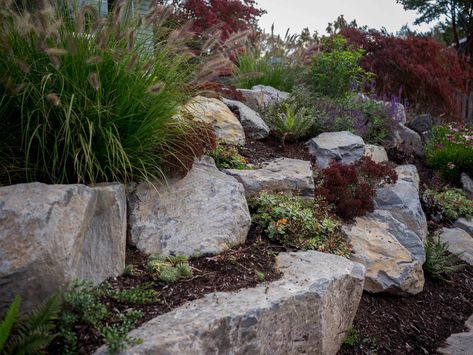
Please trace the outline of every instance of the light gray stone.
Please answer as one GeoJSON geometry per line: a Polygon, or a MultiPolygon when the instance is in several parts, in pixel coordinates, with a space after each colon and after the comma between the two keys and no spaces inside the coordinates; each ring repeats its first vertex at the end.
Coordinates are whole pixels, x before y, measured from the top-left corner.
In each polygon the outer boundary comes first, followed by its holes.
{"type": "Polygon", "coordinates": [[[246,197],[250,197],[262,191],[275,192],[292,192],[300,194],[301,196],[313,198],[315,188],[311,163],[307,161],[285,158],[279,158],[271,162],[267,163],[260,169],[248,170],[226,169],[224,172],[236,178],[245,188],[246,197]]]}
{"type": "Polygon", "coordinates": [[[286,100],[290,97],[289,93],[281,91],[269,86],[258,85],[251,88],[251,90],[247,89],[238,89],[241,93],[245,99],[245,104],[257,112],[268,107],[274,104],[282,102],[286,100]]]}
{"type": "Polygon", "coordinates": [[[441,348],[437,350],[440,354],[451,355],[471,355],[473,347],[473,314],[465,323],[467,330],[462,333],[457,333],[452,335],[446,340],[446,344],[441,348]]]}
{"type": "Polygon", "coordinates": [[[212,126],[219,140],[225,143],[239,145],[245,145],[245,135],[243,127],[241,123],[229,108],[224,103],[217,99],[198,96],[191,100],[182,108],[179,115],[186,117],[194,121],[208,124],[212,126]]]}
{"type": "Polygon", "coordinates": [[[374,200],[375,208],[379,210],[387,210],[398,220],[410,228],[423,240],[427,237],[428,231],[426,217],[421,204],[419,195],[418,184],[419,178],[416,170],[414,166],[408,166],[404,168],[398,168],[397,171],[400,172],[398,180],[395,184],[381,187],[376,189],[376,195],[374,200]]]}
{"type": "Polygon", "coordinates": [[[466,192],[470,199],[473,199],[473,181],[467,174],[463,173],[461,175],[461,181],[463,189],[466,192]]]}
{"type": "Polygon", "coordinates": [[[94,187],[80,185],[49,185],[37,183],[14,185],[0,188],[0,311],[6,307],[15,295],[21,295],[23,309],[28,311],[56,292],[66,287],[74,280],[80,278],[97,284],[110,277],[121,275],[125,265],[126,227],[126,203],[124,186],[117,184],[94,187]]]}
{"type": "Polygon", "coordinates": [[[460,218],[455,222],[453,226],[456,228],[458,228],[462,229],[473,237],[473,219],[460,218]]]}
{"type": "Polygon", "coordinates": [[[251,221],[243,186],[235,179],[218,170],[212,158],[204,156],[200,161],[196,161],[190,172],[183,178],[169,181],[167,186],[144,183],[139,184],[129,197],[129,224],[130,242],[140,250],[149,254],[158,253],[168,255],[180,255],[195,256],[219,253],[231,247],[245,242],[250,227],[251,221]]]}
{"type": "Polygon", "coordinates": [[[317,165],[321,168],[325,168],[329,166],[332,161],[336,161],[342,164],[347,165],[352,163],[362,158],[365,151],[365,145],[362,138],[347,131],[340,132],[329,132],[323,133],[308,141],[309,152],[313,157],[317,159],[317,165]]]}
{"type": "Polygon", "coordinates": [[[269,136],[270,129],[258,113],[243,103],[233,100],[225,99],[225,98],[221,100],[235,113],[236,113],[244,129],[245,133],[248,138],[257,140],[259,139],[263,139],[269,136]]]}
{"type": "Polygon", "coordinates": [[[448,251],[453,254],[458,254],[458,257],[470,265],[473,265],[473,239],[467,232],[462,229],[458,228],[444,228],[440,235],[440,240],[444,242],[448,243],[448,251]]]}
{"type": "MultiPolygon", "coordinates": [[[[187,303],[168,313],[155,318],[128,334],[143,339],[143,343],[124,350],[121,354],[203,354],[293,354],[336,355],[354,318],[362,293],[364,274],[364,267],[341,257],[310,251],[297,253],[281,253],[277,258],[278,267],[284,273],[280,280],[235,292],[210,294],[201,299],[187,303]]],[[[103,355],[108,351],[104,346],[95,353],[103,355]]]]}
{"type": "Polygon", "coordinates": [[[391,137],[390,137],[394,148],[408,155],[414,154],[420,157],[424,157],[424,152],[422,140],[419,134],[411,129],[407,127],[402,124],[397,124],[396,128],[392,132],[391,137]]]}
{"type": "Polygon", "coordinates": [[[417,190],[419,191],[420,183],[420,179],[416,166],[411,164],[407,164],[405,165],[401,165],[396,167],[395,170],[398,176],[398,180],[413,183],[417,190]]]}
{"type": "Polygon", "coordinates": [[[363,264],[367,268],[365,284],[365,290],[372,293],[386,293],[401,295],[417,294],[423,290],[424,280],[422,265],[425,259],[425,254],[422,242],[416,234],[412,232],[404,225],[398,221],[387,211],[376,211],[366,216],[355,219],[355,224],[343,226],[343,230],[348,237],[353,248],[349,259],[363,264]]]}
{"type": "Polygon", "coordinates": [[[370,144],[365,144],[365,149],[364,156],[370,157],[374,162],[380,163],[389,161],[387,153],[384,147],[370,144]]]}
{"type": "Polygon", "coordinates": [[[406,124],[407,118],[406,113],[404,105],[398,102],[385,101],[384,104],[388,113],[393,118],[398,122],[402,124],[406,124]]]}

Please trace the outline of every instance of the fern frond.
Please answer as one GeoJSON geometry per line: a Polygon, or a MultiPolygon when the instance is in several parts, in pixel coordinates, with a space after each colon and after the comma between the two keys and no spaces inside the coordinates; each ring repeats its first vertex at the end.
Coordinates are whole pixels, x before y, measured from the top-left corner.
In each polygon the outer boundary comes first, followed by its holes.
{"type": "Polygon", "coordinates": [[[6,342],[10,335],[13,326],[17,319],[19,309],[21,302],[21,298],[17,295],[7,310],[3,319],[0,323],[0,353],[4,349],[6,342]]]}

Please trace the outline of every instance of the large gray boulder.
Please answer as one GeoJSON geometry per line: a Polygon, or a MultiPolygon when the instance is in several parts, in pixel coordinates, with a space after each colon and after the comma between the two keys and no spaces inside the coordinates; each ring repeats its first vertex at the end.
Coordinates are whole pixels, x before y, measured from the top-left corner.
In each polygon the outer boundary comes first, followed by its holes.
{"type": "Polygon", "coordinates": [[[386,162],[390,160],[389,159],[386,151],[384,147],[376,145],[369,144],[365,144],[365,149],[364,156],[369,157],[375,162],[380,163],[386,162]]]}
{"type": "Polygon", "coordinates": [[[467,174],[463,173],[461,175],[461,181],[463,190],[464,190],[470,199],[473,199],[473,181],[467,174]]]}
{"type": "Polygon", "coordinates": [[[251,223],[251,219],[246,200],[243,186],[234,178],[218,170],[212,158],[204,156],[200,161],[196,161],[190,172],[183,178],[169,181],[167,185],[144,183],[139,184],[129,197],[129,226],[130,242],[140,250],[149,254],[158,253],[168,255],[176,255],[197,256],[219,253],[231,247],[245,242],[251,223]]]}
{"type": "Polygon", "coordinates": [[[332,161],[335,161],[345,165],[350,164],[362,158],[365,152],[365,145],[362,138],[348,131],[342,131],[340,132],[329,132],[323,133],[316,137],[308,141],[309,154],[317,160],[317,164],[321,169],[328,167],[332,161]]]}
{"type": "Polygon", "coordinates": [[[398,181],[394,184],[381,187],[376,189],[376,195],[374,201],[376,209],[389,211],[395,218],[410,228],[424,241],[427,236],[428,230],[426,217],[421,205],[418,186],[419,180],[416,168],[412,165],[396,167],[399,176],[398,181]]]}
{"type": "Polygon", "coordinates": [[[406,110],[405,109],[404,105],[398,102],[386,101],[382,102],[385,106],[388,114],[395,120],[401,124],[405,124],[407,120],[406,110]]]}
{"type": "Polygon", "coordinates": [[[260,111],[269,107],[275,104],[280,103],[286,100],[290,97],[289,93],[281,91],[269,86],[259,85],[255,85],[251,90],[247,89],[238,89],[241,93],[245,99],[246,105],[256,111],[260,111]]]}
{"type": "Polygon", "coordinates": [[[363,265],[367,268],[365,286],[365,290],[372,293],[386,293],[398,295],[415,295],[423,290],[424,280],[422,265],[425,260],[425,254],[423,244],[419,237],[406,226],[398,221],[388,211],[375,211],[371,214],[356,219],[354,224],[343,226],[343,230],[348,237],[353,248],[350,259],[363,265]]]}
{"type": "Polygon", "coordinates": [[[268,163],[267,163],[260,169],[248,170],[226,169],[224,172],[236,178],[245,188],[246,196],[250,197],[257,194],[262,191],[277,192],[292,192],[300,194],[301,196],[313,198],[315,189],[313,175],[312,167],[310,162],[301,160],[285,158],[280,158],[268,163]]]}
{"type": "MultiPolygon", "coordinates": [[[[340,347],[356,313],[363,289],[364,270],[363,266],[337,256],[310,251],[297,253],[281,253],[276,260],[280,269],[284,274],[280,280],[253,288],[234,292],[210,294],[201,299],[187,303],[172,311],[153,319],[130,333],[131,337],[144,339],[142,344],[134,345],[123,351],[123,354],[196,354],[294,354],[335,355],[340,347]]],[[[107,354],[107,348],[103,345],[95,354],[107,354]]]]}
{"type": "Polygon", "coordinates": [[[458,257],[470,265],[473,265],[473,239],[467,232],[462,229],[458,228],[444,228],[440,234],[440,240],[444,242],[448,243],[448,251],[453,254],[458,254],[458,257]]]}
{"type": "Polygon", "coordinates": [[[473,345],[473,314],[465,323],[466,331],[461,333],[452,334],[445,342],[446,344],[441,348],[437,350],[438,353],[446,355],[469,355],[472,353],[473,345]]]}
{"type": "Polygon", "coordinates": [[[258,113],[243,103],[233,100],[223,98],[222,101],[236,114],[240,121],[244,129],[245,133],[248,138],[257,140],[259,139],[263,139],[269,136],[270,129],[258,113]]]}
{"type": "Polygon", "coordinates": [[[392,131],[391,134],[390,139],[394,148],[408,155],[414,154],[420,157],[424,156],[423,142],[419,134],[413,130],[407,127],[400,123],[398,123],[392,131]]]}
{"type": "Polygon", "coordinates": [[[43,301],[54,293],[66,287],[76,279],[84,279],[97,284],[108,278],[120,275],[125,267],[126,229],[126,201],[124,185],[117,184],[89,187],[82,185],[49,185],[37,183],[14,185],[0,188],[0,311],[6,307],[15,295],[21,295],[23,310],[29,310],[43,301]]]}
{"type": "Polygon", "coordinates": [[[458,228],[462,229],[473,237],[473,220],[472,218],[468,219],[464,218],[460,218],[455,222],[453,226],[456,228],[458,228]]]}
{"type": "Polygon", "coordinates": [[[421,137],[423,141],[427,141],[426,140],[431,138],[432,136],[433,120],[430,114],[424,114],[416,117],[408,122],[407,121],[407,126],[411,129],[418,133],[421,137]]]}

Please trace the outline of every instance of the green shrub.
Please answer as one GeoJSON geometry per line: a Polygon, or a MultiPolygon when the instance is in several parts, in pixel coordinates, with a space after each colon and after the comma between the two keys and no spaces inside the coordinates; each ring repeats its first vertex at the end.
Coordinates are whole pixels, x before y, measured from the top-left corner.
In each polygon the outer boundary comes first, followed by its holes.
{"type": "Polygon", "coordinates": [[[446,178],[454,181],[458,181],[462,172],[473,175],[473,127],[454,124],[433,127],[433,137],[427,143],[425,149],[427,161],[430,166],[437,170],[446,178]]]}
{"type": "Polygon", "coordinates": [[[172,283],[177,281],[181,279],[189,278],[193,276],[193,272],[188,262],[188,258],[184,256],[171,256],[153,255],[149,257],[148,266],[148,271],[151,273],[161,281],[167,283],[172,283]]]}
{"type": "Polygon", "coordinates": [[[286,194],[271,194],[264,192],[248,201],[253,212],[253,222],[264,229],[266,236],[270,239],[288,247],[307,250],[317,250],[342,255],[346,255],[349,251],[349,247],[348,243],[340,231],[340,223],[329,215],[328,211],[323,205],[323,201],[315,201],[306,200],[300,197],[291,196],[286,194]]]}
{"type": "Polygon", "coordinates": [[[249,89],[256,85],[262,85],[271,86],[280,90],[290,92],[295,84],[295,70],[287,64],[283,62],[277,62],[271,63],[269,58],[259,55],[259,52],[254,50],[247,50],[246,52],[237,56],[237,63],[234,75],[234,83],[237,87],[249,89]]]}
{"type": "Polygon", "coordinates": [[[242,170],[249,169],[246,158],[239,154],[238,150],[235,146],[222,144],[219,144],[216,149],[207,154],[215,160],[216,166],[220,169],[235,169],[242,170]]]}
{"type": "Polygon", "coordinates": [[[142,304],[153,303],[158,301],[157,297],[158,293],[156,290],[152,289],[150,284],[145,284],[135,287],[127,289],[117,289],[115,288],[107,282],[104,282],[99,288],[99,294],[104,297],[112,298],[120,302],[132,304],[142,304]]]}
{"type": "MultiPolygon", "coordinates": [[[[188,88],[199,80],[204,80],[209,71],[200,60],[204,55],[197,57],[184,47],[189,39],[186,31],[172,31],[159,24],[167,23],[162,12],[140,19],[123,15],[124,7],[117,5],[106,19],[99,17],[94,7],[86,6],[67,15],[68,11],[48,5],[32,13],[24,12],[20,15],[12,8],[2,5],[0,16],[2,27],[0,34],[0,183],[28,181],[40,181],[52,183],[92,183],[104,181],[124,181],[161,177],[166,164],[166,157],[178,153],[185,156],[199,154],[181,136],[194,128],[189,122],[175,120],[173,116],[178,106],[186,102],[190,94],[188,88]],[[152,52],[149,47],[151,41],[139,25],[139,21],[154,28],[155,36],[161,38],[152,52]]],[[[209,61],[216,56],[204,54],[209,61]]]]}
{"type": "Polygon", "coordinates": [[[429,237],[425,245],[426,260],[423,266],[425,272],[435,278],[441,278],[445,275],[458,271],[465,266],[458,257],[458,255],[450,254],[448,251],[448,243],[442,242],[439,238],[429,237]]]}
{"type": "Polygon", "coordinates": [[[473,217],[473,200],[470,200],[462,190],[458,189],[449,189],[441,192],[430,190],[426,190],[423,196],[425,202],[429,205],[431,210],[441,215],[441,217],[446,218],[452,222],[453,222],[462,217],[473,217]]]}
{"type": "Polygon", "coordinates": [[[314,112],[304,107],[297,107],[295,104],[285,103],[272,106],[262,115],[264,119],[274,134],[280,138],[283,146],[284,146],[286,141],[296,140],[306,138],[313,129],[315,122],[317,119],[314,112]]]}
{"type": "Polygon", "coordinates": [[[134,303],[140,303],[140,301],[149,301],[150,297],[155,297],[155,295],[146,295],[135,293],[124,290],[114,290],[106,284],[101,287],[94,287],[90,282],[82,281],[77,281],[72,285],[71,289],[64,294],[64,308],[58,326],[61,343],[61,354],[76,354],[78,337],[77,328],[77,324],[86,325],[92,327],[92,332],[97,332],[103,339],[105,343],[109,348],[109,353],[114,353],[125,348],[127,344],[133,344],[137,340],[128,337],[128,333],[139,318],[143,316],[142,312],[129,309],[125,313],[121,313],[116,310],[108,310],[106,305],[102,302],[101,297],[108,297],[115,298],[120,301],[134,303]]]}
{"type": "Polygon", "coordinates": [[[19,316],[19,310],[21,302],[21,298],[17,295],[5,313],[3,320],[0,321],[0,353],[6,355],[15,354],[36,354],[44,350],[51,342],[55,336],[53,333],[55,322],[61,309],[59,297],[55,296],[51,298],[44,304],[24,317],[19,316]]]}
{"type": "Polygon", "coordinates": [[[314,89],[316,93],[333,98],[341,98],[358,88],[366,81],[370,80],[371,74],[367,73],[359,64],[360,59],[362,58],[364,53],[362,50],[348,47],[345,39],[341,36],[337,35],[326,39],[324,43],[325,50],[318,55],[314,56],[311,69],[311,77],[314,89]]]}

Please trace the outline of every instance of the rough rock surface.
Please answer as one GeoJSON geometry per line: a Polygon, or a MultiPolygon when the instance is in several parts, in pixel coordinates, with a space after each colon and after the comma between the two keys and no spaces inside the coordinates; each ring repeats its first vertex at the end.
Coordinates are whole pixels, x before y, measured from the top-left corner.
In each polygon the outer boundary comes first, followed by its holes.
{"type": "Polygon", "coordinates": [[[259,85],[255,85],[251,90],[247,89],[238,89],[242,94],[245,99],[245,104],[254,110],[258,111],[265,108],[277,103],[282,102],[288,99],[290,95],[289,93],[281,91],[269,86],[259,85]]]}
{"type": "Polygon", "coordinates": [[[462,229],[458,228],[444,228],[440,235],[440,240],[448,243],[448,251],[454,254],[458,254],[459,258],[464,261],[470,265],[473,265],[473,238],[466,232],[462,229]]]}
{"type": "Polygon", "coordinates": [[[404,105],[398,102],[384,101],[386,102],[383,102],[388,112],[396,121],[402,124],[406,124],[407,118],[406,113],[404,105]]]}
{"type": "Polygon", "coordinates": [[[458,228],[462,229],[473,237],[473,219],[460,218],[455,222],[453,226],[456,228],[458,228]]]}
{"type": "Polygon", "coordinates": [[[386,162],[389,161],[387,153],[384,147],[370,144],[366,144],[365,146],[365,150],[364,155],[369,157],[374,161],[378,163],[386,162]]]}
{"type": "Polygon", "coordinates": [[[418,133],[421,137],[423,141],[427,140],[427,139],[431,138],[432,134],[433,121],[431,116],[428,114],[424,114],[416,117],[408,122],[407,125],[408,127],[418,133]]]}
{"type": "Polygon", "coordinates": [[[285,158],[280,158],[265,164],[261,169],[249,170],[228,169],[223,171],[234,177],[244,185],[247,198],[264,190],[272,192],[298,192],[302,196],[314,198],[314,188],[315,190],[312,167],[310,162],[301,160],[285,158]]]}
{"type": "Polygon", "coordinates": [[[463,189],[472,200],[473,198],[473,181],[467,174],[463,173],[461,175],[461,181],[463,189]]]}
{"type": "Polygon", "coordinates": [[[263,139],[269,136],[270,129],[258,113],[243,103],[237,101],[226,99],[221,100],[235,113],[236,113],[244,129],[245,133],[248,138],[257,140],[259,139],[263,139]]]}
{"type": "Polygon", "coordinates": [[[421,205],[419,194],[418,185],[419,177],[415,166],[411,165],[404,167],[398,167],[396,170],[400,177],[395,184],[381,187],[376,189],[376,195],[374,201],[376,209],[389,211],[394,217],[410,228],[423,240],[426,238],[428,233],[426,217],[421,205]]]}
{"type": "Polygon", "coordinates": [[[235,179],[218,170],[210,157],[203,157],[200,161],[196,161],[192,169],[184,178],[167,182],[169,186],[153,186],[149,183],[140,183],[129,197],[129,222],[130,242],[140,250],[148,254],[159,253],[167,255],[180,255],[195,256],[219,253],[235,245],[245,242],[251,222],[243,186],[235,179]]]}
{"type": "MultiPolygon", "coordinates": [[[[364,270],[363,266],[337,256],[310,251],[295,253],[281,253],[277,260],[280,269],[284,275],[280,280],[253,288],[231,293],[218,293],[210,294],[201,299],[187,303],[168,313],[157,317],[131,332],[129,336],[142,338],[144,343],[127,348],[122,354],[306,354],[335,355],[339,349],[347,331],[353,320],[360,300],[363,286],[364,270]]],[[[95,354],[106,354],[106,347],[102,347],[95,354]]]]}
{"type": "Polygon", "coordinates": [[[420,157],[424,156],[423,144],[420,135],[416,132],[402,124],[398,124],[396,128],[393,131],[391,138],[395,148],[407,155],[415,154],[420,157]]]}
{"type": "Polygon", "coordinates": [[[19,295],[23,298],[22,306],[25,311],[37,305],[59,290],[67,286],[74,280],[79,278],[91,281],[96,284],[110,277],[120,275],[125,267],[126,225],[126,202],[124,186],[117,184],[89,187],[82,185],[49,185],[37,183],[14,185],[0,188],[0,311],[6,307],[15,295],[19,295]]]}
{"type": "Polygon", "coordinates": [[[329,132],[323,133],[312,139],[307,143],[309,147],[309,152],[313,157],[317,159],[317,165],[321,168],[325,168],[329,166],[332,161],[336,161],[346,165],[353,163],[363,157],[365,150],[365,145],[362,138],[347,131],[343,131],[339,132],[329,132]]]}
{"type": "Polygon", "coordinates": [[[466,321],[465,325],[468,331],[451,335],[446,341],[446,345],[443,347],[437,350],[439,353],[447,355],[469,355],[472,353],[473,345],[473,315],[466,321]]]}
{"type": "Polygon", "coordinates": [[[181,110],[181,114],[189,117],[195,121],[207,123],[213,127],[219,140],[229,144],[245,144],[245,134],[242,125],[230,109],[221,101],[217,99],[197,96],[185,105],[181,110]]]}
{"type": "Polygon", "coordinates": [[[425,257],[422,241],[404,225],[398,221],[387,211],[374,211],[373,213],[356,219],[354,224],[343,226],[343,230],[349,239],[353,249],[350,259],[363,264],[367,268],[365,284],[365,290],[372,293],[378,293],[382,292],[399,295],[416,294],[422,291],[424,284],[424,276],[422,267],[425,257]]]}

